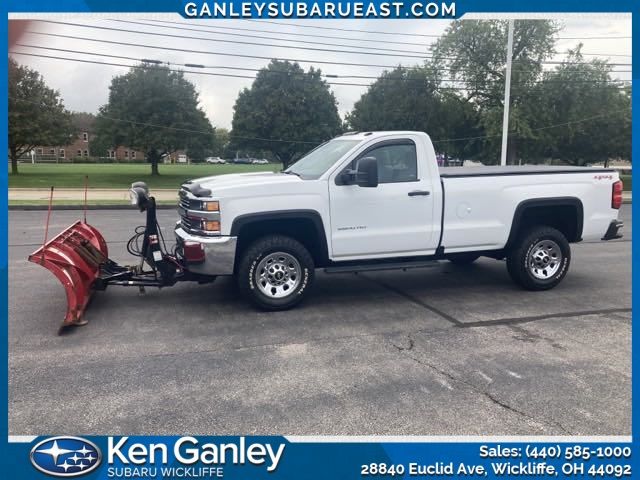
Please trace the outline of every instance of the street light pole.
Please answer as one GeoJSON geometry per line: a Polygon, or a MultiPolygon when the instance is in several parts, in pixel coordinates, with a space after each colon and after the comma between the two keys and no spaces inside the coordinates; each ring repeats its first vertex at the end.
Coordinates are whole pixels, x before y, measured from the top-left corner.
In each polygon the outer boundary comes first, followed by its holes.
{"type": "Polygon", "coordinates": [[[510,97],[511,75],[512,66],[513,44],[514,21],[512,18],[508,23],[507,57],[505,81],[505,92],[504,99],[503,120],[502,142],[501,157],[501,165],[503,166],[507,164],[507,151],[508,139],[509,117],[510,97]]]}

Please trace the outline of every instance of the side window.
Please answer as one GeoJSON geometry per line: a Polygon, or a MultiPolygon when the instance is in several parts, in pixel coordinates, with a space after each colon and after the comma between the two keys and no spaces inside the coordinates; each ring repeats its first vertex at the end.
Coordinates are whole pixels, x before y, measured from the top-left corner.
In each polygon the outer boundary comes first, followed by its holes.
{"type": "Polygon", "coordinates": [[[378,177],[379,183],[391,183],[412,182],[418,180],[416,146],[412,143],[401,143],[384,145],[366,152],[362,157],[376,157],[378,164],[378,177]]]}

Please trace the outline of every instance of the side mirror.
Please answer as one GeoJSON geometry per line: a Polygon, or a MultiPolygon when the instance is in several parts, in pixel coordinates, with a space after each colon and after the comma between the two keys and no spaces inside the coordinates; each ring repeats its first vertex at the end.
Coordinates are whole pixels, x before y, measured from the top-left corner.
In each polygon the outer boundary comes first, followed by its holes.
{"type": "Polygon", "coordinates": [[[356,168],[356,182],[359,187],[378,187],[378,163],[376,157],[364,157],[358,161],[356,168]]]}

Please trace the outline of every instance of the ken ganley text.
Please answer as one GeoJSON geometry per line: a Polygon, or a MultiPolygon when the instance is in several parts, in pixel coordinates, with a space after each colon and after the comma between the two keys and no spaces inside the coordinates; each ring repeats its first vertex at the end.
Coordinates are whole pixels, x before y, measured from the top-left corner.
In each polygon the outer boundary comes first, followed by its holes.
{"type": "Polygon", "coordinates": [[[240,437],[229,442],[219,443],[208,443],[190,436],[178,438],[171,446],[165,443],[142,443],[132,442],[128,436],[115,439],[109,436],[107,453],[108,477],[155,477],[159,472],[164,476],[222,476],[222,466],[227,465],[247,465],[262,466],[269,472],[276,471],[286,446],[284,443],[275,444],[247,442],[246,437],[240,437]]]}
{"type": "Polygon", "coordinates": [[[239,2],[227,1],[187,2],[184,7],[184,16],[191,18],[358,18],[424,18],[443,18],[456,16],[456,7],[455,2],[439,2],[421,1],[399,2],[303,2],[277,1],[264,2],[256,1],[239,2]]]}

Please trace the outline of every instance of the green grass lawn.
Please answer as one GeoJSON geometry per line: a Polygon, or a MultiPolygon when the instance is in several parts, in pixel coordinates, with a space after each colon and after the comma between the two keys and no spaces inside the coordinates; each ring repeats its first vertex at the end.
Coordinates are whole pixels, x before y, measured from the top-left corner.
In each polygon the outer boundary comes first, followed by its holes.
{"type": "Polygon", "coordinates": [[[201,164],[195,165],[159,165],[160,176],[151,176],[151,165],[145,164],[19,164],[19,175],[9,174],[8,178],[9,188],[46,188],[53,186],[60,188],[80,188],[84,186],[85,175],[89,175],[89,188],[125,188],[135,181],[145,181],[150,188],[159,188],[176,189],[186,180],[205,176],[235,173],[266,171],[280,171],[282,166],[278,164],[256,165],[236,165],[232,164],[218,165],[201,164]]]}

